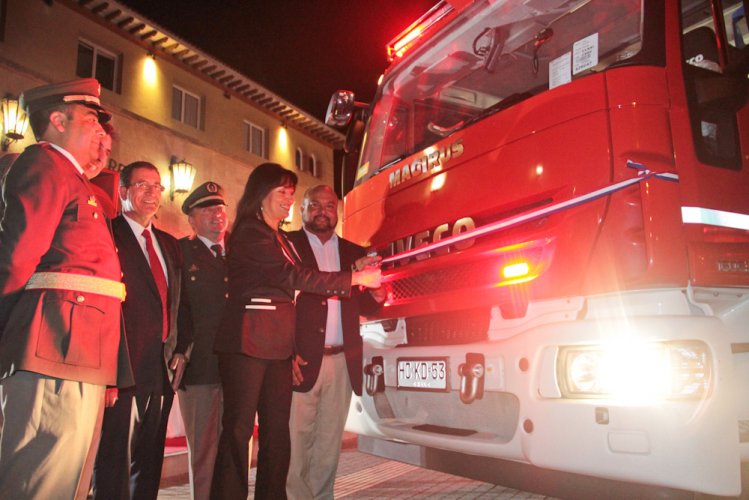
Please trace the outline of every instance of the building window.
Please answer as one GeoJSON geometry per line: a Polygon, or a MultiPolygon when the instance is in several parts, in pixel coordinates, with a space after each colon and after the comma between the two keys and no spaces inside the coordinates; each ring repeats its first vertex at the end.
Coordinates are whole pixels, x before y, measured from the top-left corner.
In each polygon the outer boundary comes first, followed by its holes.
{"type": "Polygon", "coordinates": [[[309,154],[307,158],[307,172],[316,177],[319,177],[318,172],[318,167],[317,163],[316,158],[313,154],[309,154]]]}
{"type": "Polygon", "coordinates": [[[200,97],[184,89],[177,86],[173,86],[172,99],[172,118],[195,128],[199,128],[200,120],[200,97]]]}
{"type": "Polygon", "coordinates": [[[263,158],[267,158],[266,151],[266,141],[265,143],[266,133],[265,129],[258,126],[248,121],[244,121],[244,144],[245,150],[255,155],[263,158]]]}
{"type": "Polygon", "coordinates": [[[118,57],[114,54],[88,41],[79,40],[78,47],[76,74],[78,77],[85,78],[92,77],[97,79],[102,87],[113,91],[117,91],[116,87],[118,71],[118,57]]]}
{"type": "Polygon", "coordinates": [[[297,148],[295,154],[295,166],[298,170],[303,171],[304,171],[304,161],[303,163],[304,156],[302,151],[301,148],[297,148]]]}

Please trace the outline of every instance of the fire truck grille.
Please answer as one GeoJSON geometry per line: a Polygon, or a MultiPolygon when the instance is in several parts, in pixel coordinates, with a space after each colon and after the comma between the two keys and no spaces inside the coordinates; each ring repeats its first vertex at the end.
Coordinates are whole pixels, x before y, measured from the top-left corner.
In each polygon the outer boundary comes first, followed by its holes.
{"type": "Polygon", "coordinates": [[[412,397],[413,393],[388,387],[384,393],[377,393],[374,397],[376,410],[380,418],[409,422],[415,429],[432,433],[452,435],[470,435],[476,433],[492,434],[498,442],[509,442],[518,428],[519,414],[519,401],[516,396],[508,393],[486,392],[483,398],[468,405],[454,403],[460,401],[458,390],[445,393],[419,393],[419,397],[412,397]],[[461,428],[455,427],[457,422],[461,428]]]}
{"type": "Polygon", "coordinates": [[[389,300],[395,304],[400,301],[448,292],[490,285],[497,280],[487,268],[486,262],[478,261],[456,266],[448,267],[403,278],[388,283],[389,289],[389,300]]]}
{"type": "Polygon", "coordinates": [[[406,318],[407,340],[408,346],[429,345],[439,345],[462,344],[487,340],[490,318],[490,308],[481,308],[423,316],[406,318]]]}

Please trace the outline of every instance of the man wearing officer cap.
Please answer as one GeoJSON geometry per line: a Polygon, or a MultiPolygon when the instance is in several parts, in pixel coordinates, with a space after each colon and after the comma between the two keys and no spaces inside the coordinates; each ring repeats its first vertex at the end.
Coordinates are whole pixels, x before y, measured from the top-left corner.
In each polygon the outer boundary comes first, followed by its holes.
{"type": "Polygon", "coordinates": [[[183,379],[186,388],[178,390],[178,397],[185,428],[190,460],[190,483],[193,500],[208,499],[210,492],[213,469],[221,430],[222,404],[223,399],[218,370],[218,358],[213,352],[214,338],[222,317],[228,291],[224,257],[228,220],[222,187],[216,183],[209,181],[197,187],[183,202],[182,211],[187,215],[194,234],[179,241],[183,253],[184,261],[182,281],[183,287],[181,307],[189,309],[189,313],[181,316],[191,319],[194,345],[183,379]]]}
{"type": "Polygon", "coordinates": [[[133,384],[120,324],[120,305],[125,296],[119,262],[101,207],[83,170],[96,157],[103,133],[101,124],[112,116],[101,107],[99,82],[90,78],[32,88],[20,96],[38,143],[29,147],[13,162],[2,189],[6,215],[0,223],[0,386],[4,421],[0,442],[0,490],[6,498],[85,498],[88,491],[107,385],[133,384]]]}

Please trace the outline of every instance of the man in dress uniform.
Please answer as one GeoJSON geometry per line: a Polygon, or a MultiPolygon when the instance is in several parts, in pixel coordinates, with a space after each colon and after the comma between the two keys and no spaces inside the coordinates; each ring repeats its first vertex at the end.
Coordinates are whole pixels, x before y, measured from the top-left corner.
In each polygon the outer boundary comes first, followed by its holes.
{"type": "Polygon", "coordinates": [[[105,218],[83,170],[97,155],[103,133],[101,124],[111,117],[100,105],[98,81],[89,78],[34,88],[21,95],[22,104],[30,117],[31,127],[39,143],[28,147],[14,162],[2,187],[6,210],[0,228],[0,388],[4,421],[0,442],[0,493],[5,498],[86,498],[104,404],[105,387],[120,382],[124,385],[133,383],[120,326],[120,305],[125,296],[119,261],[105,218]]]}
{"type": "MultiPolygon", "coordinates": [[[[362,341],[359,331],[359,316],[376,312],[385,298],[383,288],[363,292],[356,287],[350,298],[327,297],[301,292],[296,301],[296,356],[293,376],[295,384],[290,416],[291,459],[287,481],[287,495],[289,499],[332,499],[344,425],[347,417],[352,390],[360,396],[362,384],[362,341]]],[[[338,199],[333,189],[325,185],[318,185],[305,191],[301,209],[303,228],[288,235],[305,266],[324,271],[337,271],[363,267],[377,262],[380,258],[366,256],[363,248],[334,234],[338,219],[338,199]]]]}
{"type": "Polygon", "coordinates": [[[213,352],[214,339],[222,317],[228,291],[225,259],[228,219],[223,191],[220,185],[209,181],[197,187],[183,202],[182,211],[187,215],[194,234],[179,240],[184,260],[182,275],[183,284],[182,307],[190,312],[186,315],[192,326],[194,345],[184,377],[185,388],[177,393],[182,417],[184,422],[190,461],[190,482],[192,498],[196,500],[209,499],[213,471],[221,429],[223,399],[218,370],[218,358],[213,352]]]}

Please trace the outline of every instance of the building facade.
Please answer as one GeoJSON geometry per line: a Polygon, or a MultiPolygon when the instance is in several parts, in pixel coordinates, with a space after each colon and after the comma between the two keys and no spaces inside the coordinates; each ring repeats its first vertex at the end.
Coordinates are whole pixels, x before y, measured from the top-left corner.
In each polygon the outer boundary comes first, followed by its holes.
{"type": "MultiPolygon", "coordinates": [[[[39,85],[90,76],[96,77],[102,84],[102,100],[111,112],[118,139],[114,142],[109,168],[115,171],[135,160],[149,161],[159,168],[166,189],[158,217],[158,226],[178,237],[191,233],[180,207],[186,193],[172,193],[171,164],[177,161],[189,162],[196,170],[193,187],[210,179],[224,185],[232,219],[249,173],[258,164],[268,161],[279,163],[299,174],[298,204],[306,187],[320,183],[333,184],[333,151],[342,145],[343,136],[304,111],[122,4],[111,0],[0,0],[0,96],[18,97],[23,90],[39,85]]],[[[34,141],[30,128],[23,139],[10,145],[9,152],[19,152],[34,141]]],[[[291,215],[291,228],[301,227],[296,206],[291,215]]]]}
{"type": "MultiPolygon", "coordinates": [[[[112,113],[116,135],[108,168],[115,173],[131,161],[149,161],[159,168],[165,189],[156,225],[178,238],[190,234],[191,230],[181,209],[186,193],[172,193],[171,163],[179,161],[189,162],[196,171],[193,188],[210,179],[224,186],[231,222],[249,174],[255,166],[268,161],[276,162],[296,172],[299,177],[295,205],[291,211],[289,228],[302,227],[298,207],[306,188],[320,183],[333,184],[333,150],[342,146],[344,137],[307,113],[118,2],[109,0],[0,0],[0,97],[18,98],[23,91],[38,85],[69,80],[79,77],[96,77],[102,85],[102,101],[112,113]]],[[[169,437],[183,435],[179,406],[175,403],[169,424],[169,437]]],[[[7,153],[19,153],[35,140],[29,127],[23,139],[9,145],[7,153]]]]}

